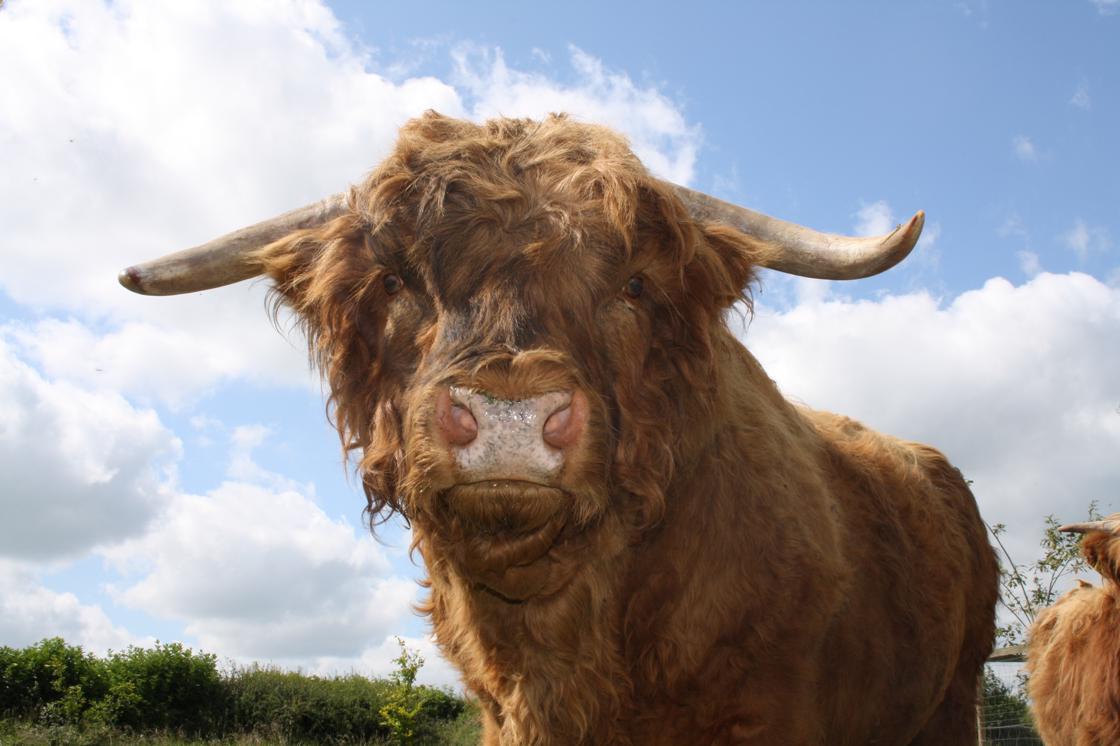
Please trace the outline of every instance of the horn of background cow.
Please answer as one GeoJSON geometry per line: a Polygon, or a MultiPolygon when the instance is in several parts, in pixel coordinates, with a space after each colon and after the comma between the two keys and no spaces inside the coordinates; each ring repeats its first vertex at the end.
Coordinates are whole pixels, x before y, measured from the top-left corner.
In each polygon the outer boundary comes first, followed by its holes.
{"type": "Polygon", "coordinates": [[[854,237],[825,233],[769,216],[678,185],[672,186],[685,204],[693,218],[701,222],[726,224],[746,234],[766,242],[779,249],[779,253],[763,266],[785,273],[812,278],[836,280],[860,279],[884,272],[905,258],[917,243],[924,223],[924,212],[920,211],[889,234],[871,237],[854,237]]]}
{"type": "Polygon", "coordinates": [[[1117,533],[1117,528],[1120,528],[1115,521],[1105,520],[1067,524],[1058,528],[1058,531],[1074,533],[1088,533],[1094,531],[1100,531],[1108,533],[1117,533]]]}
{"type": "Polygon", "coordinates": [[[261,266],[250,258],[252,252],[297,230],[321,225],[344,213],[347,208],[347,193],[339,193],[308,205],[225,235],[198,246],[130,267],[120,272],[118,279],[123,286],[135,292],[148,295],[172,295],[212,289],[254,277],[261,273],[261,266]]]}

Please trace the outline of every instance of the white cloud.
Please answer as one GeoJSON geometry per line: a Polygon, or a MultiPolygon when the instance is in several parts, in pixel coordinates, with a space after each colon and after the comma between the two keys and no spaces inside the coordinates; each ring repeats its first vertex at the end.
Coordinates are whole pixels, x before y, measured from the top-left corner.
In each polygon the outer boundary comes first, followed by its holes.
{"type": "Polygon", "coordinates": [[[609,126],[627,135],[635,152],[653,173],[684,185],[692,180],[700,141],[699,127],[688,124],[678,106],[656,88],[641,88],[623,73],[609,70],[596,58],[574,47],[570,48],[570,59],[577,78],[573,84],[561,84],[540,73],[518,71],[507,66],[501,51],[472,45],[460,45],[452,52],[456,67],[455,82],[467,92],[471,115],[478,119],[502,115],[540,118],[552,112],[568,112],[578,119],[609,126]]]}
{"type": "MultiPolygon", "coordinates": [[[[1092,100],[1089,91],[1088,83],[1082,80],[1078,85],[1069,103],[1074,106],[1083,110],[1088,111],[1092,109],[1092,100]]],[[[1120,4],[1120,0],[1116,1],[1120,4]]]]}
{"type": "Polygon", "coordinates": [[[42,586],[30,569],[15,563],[0,560],[0,643],[14,647],[25,647],[45,638],[59,636],[72,645],[79,645],[89,651],[103,655],[110,649],[119,650],[133,644],[139,645],[152,644],[152,639],[134,637],[125,629],[113,623],[100,607],[81,603],[74,594],[54,592],[42,586]]]}
{"type": "Polygon", "coordinates": [[[1112,15],[1120,11],[1120,0],[1090,0],[1091,3],[1097,7],[1098,11],[1101,15],[1112,15]]]}
{"type": "Polygon", "coordinates": [[[1018,135],[1012,138],[1012,147],[1015,155],[1021,160],[1027,162],[1033,162],[1038,160],[1038,153],[1034,144],[1030,138],[1024,135],[1018,135]]]}
{"type": "MultiPolygon", "coordinates": [[[[268,321],[261,297],[249,317],[230,324],[216,321],[210,329],[199,329],[197,321],[178,316],[198,300],[169,299],[181,304],[171,316],[176,321],[156,322],[127,322],[103,334],[79,320],[47,318],[34,323],[11,323],[2,329],[24,355],[50,376],[73,382],[91,390],[122,393],[138,401],[161,403],[177,410],[224,382],[240,379],[267,385],[307,386],[318,390],[318,379],[306,365],[306,349],[296,333],[288,336],[276,333],[268,321]]],[[[208,316],[218,307],[231,311],[254,290],[235,287],[210,292],[209,311],[199,310],[208,316]]],[[[140,299],[159,304],[168,299],[140,299]]]]}
{"type": "Polygon", "coordinates": [[[408,649],[421,655],[423,664],[417,679],[419,683],[459,690],[463,688],[460,674],[440,653],[432,636],[411,637],[404,635],[390,635],[376,645],[367,647],[358,659],[325,657],[316,660],[313,664],[305,669],[309,674],[330,675],[340,672],[356,671],[368,676],[385,677],[395,670],[394,659],[398,657],[400,650],[397,640],[399,636],[408,649]]]}
{"type": "Polygon", "coordinates": [[[1035,252],[1024,250],[1016,252],[1020,268],[1025,275],[1032,278],[1042,272],[1042,267],[1039,256],[1035,252]]]}
{"type": "Polygon", "coordinates": [[[155,516],[169,490],[171,469],[180,452],[179,440],[163,426],[154,411],[136,409],[117,393],[86,391],[68,383],[48,380],[18,357],[0,334],[0,472],[4,474],[0,500],[0,556],[47,559],[78,556],[95,547],[140,533],[155,516]]]}
{"type": "Polygon", "coordinates": [[[253,459],[253,451],[264,443],[272,434],[271,428],[259,424],[235,426],[230,434],[230,461],[226,472],[229,479],[253,484],[266,485],[274,490],[300,492],[311,498],[315,496],[314,484],[301,484],[283,475],[264,469],[253,459]]]}
{"type": "Polygon", "coordinates": [[[853,227],[855,234],[862,236],[871,236],[880,235],[891,232],[897,224],[891,207],[884,199],[873,203],[862,206],[855,214],[856,221],[853,227]]]}
{"type": "Polygon", "coordinates": [[[945,304],[923,292],[889,296],[877,301],[836,300],[775,313],[761,306],[745,340],[785,393],[812,406],[851,415],[882,431],[939,446],[972,480],[986,519],[1010,524],[1015,552],[1024,559],[1035,557],[1041,517],[1052,512],[1069,519],[1082,515],[1090,499],[1100,500],[1104,509],[1120,510],[1120,458],[1120,397],[1115,374],[1120,368],[1120,291],[1084,274],[1042,274],[1018,287],[998,278],[945,304]]]}
{"type": "Polygon", "coordinates": [[[1089,226],[1082,218],[1077,218],[1070,230],[1061,235],[1061,239],[1065,246],[1074,252],[1083,263],[1088,258],[1090,253],[1107,251],[1112,245],[1111,236],[1106,228],[1098,226],[1089,226]]]}
{"type": "Polygon", "coordinates": [[[118,601],[158,616],[182,620],[203,649],[238,659],[270,659],[280,663],[303,664],[323,656],[356,658],[370,640],[380,640],[403,624],[418,588],[412,580],[390,574],[390,564],[377,543],[345,523],[329,518],[310,498],[292,490],[277,490],[243,482],[227,482],[205,495],[177,494],[149,533],[103,552],[123,572],[142,570],[142,578],[114,591],[118,601]]]}

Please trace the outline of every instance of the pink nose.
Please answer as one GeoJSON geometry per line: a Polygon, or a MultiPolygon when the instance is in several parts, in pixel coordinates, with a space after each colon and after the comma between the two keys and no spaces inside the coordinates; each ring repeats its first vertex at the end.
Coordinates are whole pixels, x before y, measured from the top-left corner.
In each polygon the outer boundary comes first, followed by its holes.
{"type": "Polygon", "coordinates": [[[582,437],[588,417],[587,397],[581,392],[553,392],[526,399],[505,399],[462,387],[451,387],[440,392],[436,405],[436,425],[457,463],[461,477],[467,480],[506,479],[545,481],[555,477],[563,466],[565,455],[582,437]]]}

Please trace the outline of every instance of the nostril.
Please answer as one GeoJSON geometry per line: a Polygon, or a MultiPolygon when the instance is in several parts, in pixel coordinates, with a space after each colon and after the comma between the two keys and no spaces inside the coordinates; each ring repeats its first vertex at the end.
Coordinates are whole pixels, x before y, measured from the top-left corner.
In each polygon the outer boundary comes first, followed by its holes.
{"type": "Polygon", "coordinates": [[[567,448],[576,443],[582,433],[583,427],[587,417],[587,406],[586,399],[581,392],[576,392],[564,407],[552,413],[545,422],[542,434],[542,438],[547,445],[557,449],[567,448]]]}
{"type": "Polygon", "coordinates": [[[543,433],[543,438],[546,443],[557,448],[562,448],[566,439],[564,437],[568,429],[572,419],[572,415],[571,406],[567,406],[562,409],[552,414],[547,420],[544,426],[543,433]]]}
{"type": "Polygon", "coordinates": [[[476,437],[478,430],[477,422],[471,412],[465,408],[456,404],[453,404],[450,411],[450,420],[453,428],[463,443],[468,443],[476,437]]]}
{"type": "Polygon", "coordinates": [[[460,446],[464,446],[474,441],[478,432],[478,425],[476,419],[470,411],[459,403],[452,400],[451,392],[443,390],[436,403],[436,420],[440,431],[449,444],[460,446]]]}

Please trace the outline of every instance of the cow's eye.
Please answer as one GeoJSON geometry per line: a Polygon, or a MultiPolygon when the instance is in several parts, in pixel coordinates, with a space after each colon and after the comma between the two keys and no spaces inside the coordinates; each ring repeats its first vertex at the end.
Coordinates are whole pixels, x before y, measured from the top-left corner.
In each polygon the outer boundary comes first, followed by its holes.
{"type": "Polygon", "coordinates": [[[383,276],[382,280],[385,291],[390,295],[394,295],[402,289],[404,285],[402,280],[397,274],[390,273],[383,276]]]}
{"type": "Polygon", "coordinates": [[[627,297],[634,299],[639,298],[642,294],[644,287],[644,281],[641,276],[635,275],[629,279],[625,286],[624,291],[627,297]]]}

